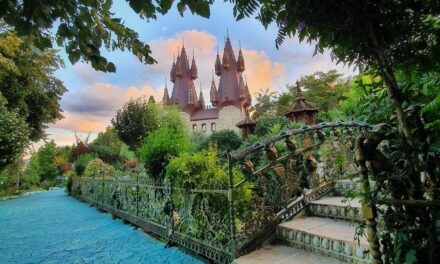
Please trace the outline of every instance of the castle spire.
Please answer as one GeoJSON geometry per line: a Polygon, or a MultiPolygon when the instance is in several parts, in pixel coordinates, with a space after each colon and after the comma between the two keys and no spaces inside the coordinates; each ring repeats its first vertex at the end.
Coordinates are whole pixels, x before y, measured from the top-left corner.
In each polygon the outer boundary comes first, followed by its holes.
{"type": "Polygon", "coordinates": [[[191,69],[191,79],[194,80],[198,78],[198,72],[197,67],[195,62],[194,53],[194,49],[193,51],[193,55],[191,69]]]}
{"type": "Polygon", "coordinates": [[[218,93],[214,79],[214,72],[212,75],[212,79],[210,93],[210,99],[211,103],[214,107],[217,106],[218,102],[218,93]]]}
{"type": "Polygon", "coordinates": [[[182,77],[180,76],[182,76],[182,72],[181,57],[182,57],[180,53],[179,54],[179,50],[178,53],[176,61],[176,76],[182,77]]]}
{"type": "Polygon", "coordinates": [[[176,78],[176,66],[175,55],[173,55],[173,62],[172,67],[170,73],[170,78],[171,82],[174,82],[176,78]]]}
{"type": "Polygon", "coordinates": [[[239,42],[239,52],[237,64],[238,64],[237,67],[238,71],[241,72],[245,71],[245,64],[243,55],[241,47],[241,42],[239,42]]]}
{"type": "Polygon", "coordinates": [[[162,101],[163,105],[170,105],[170,99],[167,87],[167,79],[165,79],[165,88],[163,97],[162,101]]]}
{"type": "Polygon", "coordinates": [[[217,54],[215,64],[215,72],[217,76],[220,76],[221,74],[222,65],[221,65],[218,46],[217,44],[217,54]]]}
{"type": "Polygon", "coordinates": [[[199,105],[200,109],[204,109],[205,107],[205,102],[202,90],[202,86],[200,81],[200,88],[199,101],[199,105]]]}

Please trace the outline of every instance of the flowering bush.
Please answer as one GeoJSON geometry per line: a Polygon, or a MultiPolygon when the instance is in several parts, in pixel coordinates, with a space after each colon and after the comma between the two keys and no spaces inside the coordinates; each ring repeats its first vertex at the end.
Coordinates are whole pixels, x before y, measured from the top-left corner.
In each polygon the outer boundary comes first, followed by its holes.
{"type": "Polygon", "coordinates": [[[88,162],[84,172],[84,176],[93,178],[105,176],[103,177],[113,177],[113,174],[114,170],[112,166],[103,162],[101,159],[96,158],[88,162]]]}

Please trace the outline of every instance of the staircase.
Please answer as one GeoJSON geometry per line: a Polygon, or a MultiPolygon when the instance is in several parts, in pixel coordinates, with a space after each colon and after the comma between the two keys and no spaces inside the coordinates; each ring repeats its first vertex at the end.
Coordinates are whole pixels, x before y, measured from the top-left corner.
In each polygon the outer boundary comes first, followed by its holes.
{"type": "Polygon", "coordinates": [[[278,225],[272,243],[264,245],[259,249],[234,261],[236,264],[259,263],[349,263],[363,264],[371,263],[371,257],[369,253],[369,245],[367,240],[363,237],[360,238],[359,242],[354,239],[357,227],[359,222],[363,221],[361,206],[359,200],[347,201],[343,194],[358,189],[357,183],[347,180],[343,180],[336,183],[335,190],[330,194],[319,199],[309,203],[305,212],[288,221],[282,223],[278,225]]]}

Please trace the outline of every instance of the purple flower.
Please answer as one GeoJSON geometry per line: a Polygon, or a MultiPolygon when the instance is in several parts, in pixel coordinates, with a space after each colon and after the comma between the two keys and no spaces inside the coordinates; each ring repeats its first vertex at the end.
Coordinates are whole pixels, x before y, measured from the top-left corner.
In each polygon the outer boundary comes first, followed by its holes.
{"type": "Polygon", "coordinates": [[[298,23],[297,27],[298,31],[301,31],[307,26],[305,21],[300,21],[302,22],[298,23]]]}

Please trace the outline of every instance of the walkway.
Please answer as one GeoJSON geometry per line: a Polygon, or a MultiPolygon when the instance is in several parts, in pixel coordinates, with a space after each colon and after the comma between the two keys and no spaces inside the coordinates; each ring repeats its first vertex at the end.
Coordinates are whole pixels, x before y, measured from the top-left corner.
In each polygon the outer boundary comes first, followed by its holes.
{"type": "Polygon", "coordinates": [[[0,263],[150,263],[201,263],[203,262],[175,248],[164,248],[164,244],[158,241],[139,230],[135,230],[129,225],[124,224],[119,220],[113,220],[110,215],[101,213],[94,208],[65,195],[64,190],[56,190],[32,195],[28,197],[0,202],[0,263]]]}

